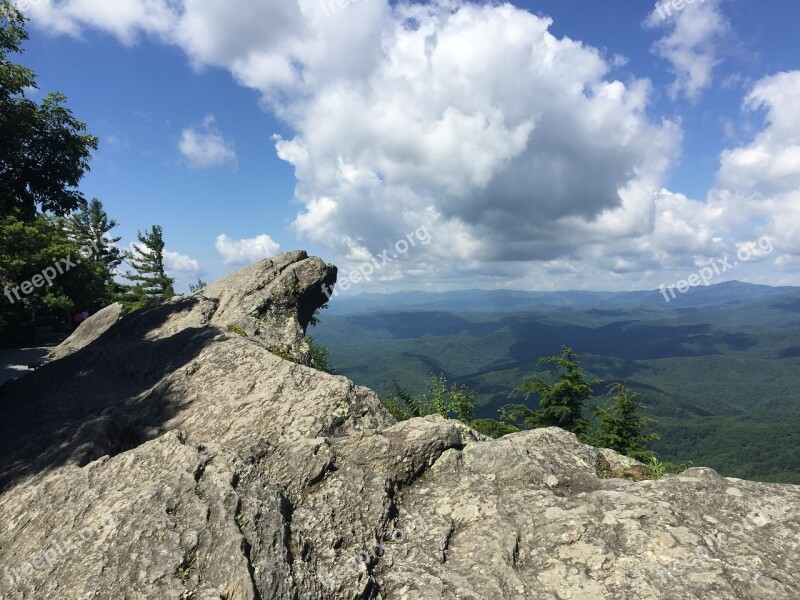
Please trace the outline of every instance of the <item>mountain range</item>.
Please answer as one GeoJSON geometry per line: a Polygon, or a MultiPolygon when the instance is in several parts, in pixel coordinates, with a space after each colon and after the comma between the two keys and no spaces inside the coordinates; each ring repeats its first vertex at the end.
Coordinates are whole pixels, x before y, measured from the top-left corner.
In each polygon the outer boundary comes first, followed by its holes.
{"type": "Polygon", "coordinates": [[[594,390],[601,403],[608,385],[621,380],[641,396],[661,438],[654,446],[664,460],[713,467],[725,475],[770,481],[800,483],[800,405],[796,394],[800,384],[800,288],[763,286],[734,281],[692,289],[667,302],[659,290],[629,292],[474,290],[336,296],[312,333],[317,341],[330,349],[330,362],[350,379],[384,394],[392,393],[395,383],[414,392],[423,392],[431,374],[444,375],[450,383],[466,384],[478,393],[478,415],[496,419],[499,406],[522,400],[513,391],[525,376],[539,371],[538,358],[559,353],[564,345],[574,348],[587,375],[604,381],[594,390]]]}

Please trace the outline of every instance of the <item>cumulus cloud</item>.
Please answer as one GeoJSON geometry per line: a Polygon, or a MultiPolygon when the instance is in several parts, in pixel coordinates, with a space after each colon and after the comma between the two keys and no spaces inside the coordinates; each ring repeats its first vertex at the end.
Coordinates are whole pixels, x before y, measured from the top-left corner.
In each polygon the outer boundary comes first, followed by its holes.
{"type": "Polygon", "coordinates": [[[192,168],[210,168],[230,164],[235,166],[237,162],[237,157],[231,143],[225,140],[216,125],[214,115],[209,115],[204,119],[202,127],[198,129],[188,128],[183,130],[179,146],[180,151],[192,168]]]}
{"type": "Polygon", "coordinates": [[[231,265],[244,265],[256,262],[277,255],[281,247],[267,235],[263,234],[251,239],[231,239],[225,234],[221,234],[216,239],[215,246],[217,250],[223,258],[225,263],[231,265]]]}
{"type": "Polygon", "coordinates": [[[104,30],[116,36],[125,44],[133,44],[141,33],[149,34],[165,37],[177,26],[178,18],[175,3],[171,0],[115,0],[111,2],[104,0],[17,0],[15,4],[38,24],[55,32],[79,37],[83,29],[88,26],[104,30]]]}
{"type": "Polygon", "coordinates": [[[711,85],[714,68],[721,62],[719,57],[718,46],[729,30],[729,24],[720,7],[720,0],[703,0],[685,4],[684,8],[673,11],[665,8],[670,2],[659,3],[645,22],[645,26],[652,28],[665,27],[671,31],[652,45],[652,52],[669,61],[676,77],[669,89],[670,96],[673,100],[682,95],[692,102],[697,102],[705,89],[711,85]]]}
{"type": "Polygon", "coordinates": [[[293,224],[297,234],[329,247],[337,255],[346,255],[351,246],[341,234],[374,251],[423,223],[432,231],[436,258],[464,263],[550,259],[579,243],[574,228],[591,238],[633,235],[652,222],[653,194],[680,141],[680,130],[671,122],[650,122],[645,114],[650,90],[647,80],[622,82],[607,78],[610,66],[598,51],[568,39],[556,39],[549,31],[551,21],[512,7],[458,4],[458,10],[444,10],[444,4],[398,6],[384,37],[381,58],[365,80],[336,81],[318,88],[295,123],[297,136],[276,141],[279,156],[294,166],[298,181],[297,197],[306,207],[293,224]]]}
{"type": "MultiPolygon", "coordinates": [[[[202,271],[198,260],[194,259],[187,255],[165,249],[163,252],[164,264],[165,270],[170,274],[184,274],[197,275],[202,271]]],[[[131,242],[127,248],[127,252],[132,252],[136,249],[144,253],[149,254],[149,249],[145,246],[137,242],[131,242]]]]}
{"type": "Polygon", "coordinates": [[[176,273],[197,275],[200,271],[200,266],[197,260],[185,255],[175,252],[164,250],[164,262],[165,270],[176,273]]]}
{"type": "MultiPolygon", "coordinates": [[[[43,0],[29,11],[37,24],[77,36],[83,27],[100,27],[128,43],[143,33],[182,47],[197,69],[210,65],[228,69],[240,84],[261,92],[264,106],[281,118],[293,133],[274,139],[278,156],[294,167],[299,212],[291,225],[299,237],[317,244],[344,269],[376,255],[424,224],[432,243],[416,247],[376,275],[376,280],[410,286],[517,285],[521,287],[655,287],[673,272],[679,276],[769,232],[780,246],[771,261],[789,273],[800,239],[800,186],[797,167],[798,122],[790,104],[798,95],[797,74],[780,74],[757,83],[745,100],[745,110],[766,110],[767,124],[751,143],[725,151],[720,160],[719,187],[700,199],[663,188],[666,175],[680,149],[682,132],[677,122],[650,116],[652,89],[648,79],[616,79],[614,69],[625,62],[578,41],[552,35],[550,19],[504,4],[441,0],[426,3],[373,0],[326,12],[317,0],[232,0],[224,4],[200,0],[123,0],[125,10],[93,14],[87,7],[101,0],[43,0]]],[[[654,11],[645,25],[667,28],[652,50],[675,69],[670,95],[697,101],[711,84],[729,26],[717,0],[690,3],[664,20],[654,11]]],[[[210,120],[183,140],[198,167],[235,161],[235,153],[210,120]]],[[[249,263],[278,253],[278,245],[266,235],[239,241],[221,234],[215,244],[227,264],[249,263]]]]}
{"type": "Polygon", "coordinates": [[[800,189],[800,113],[797,109],[797,100],[800,96],[800,71],[791,71],[764,78],[755,85],[745,99],[744,106],[747,110],[765,109],[767,125],[748,146],[725,150],[718,175],[722,186],[742,191],[752,191],[766,195],[800,189]]]}

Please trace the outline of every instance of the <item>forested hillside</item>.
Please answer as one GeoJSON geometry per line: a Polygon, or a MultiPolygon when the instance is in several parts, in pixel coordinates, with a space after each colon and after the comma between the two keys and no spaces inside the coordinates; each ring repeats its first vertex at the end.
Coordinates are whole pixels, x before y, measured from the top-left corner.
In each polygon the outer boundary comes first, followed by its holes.
{"type": "Polygon", "coordinates": [[[453,383],[468,385],[478,393],[478,417],[495,417],[523,377],[535,371],[537,358],[558,353],[564,344],[575,349],[588,376],[606,381],[596,389],[602,396],[609,382],[624,381],[645,400],[663,438],[653,446],[664,460],[712,467],[727,475],[761,480],[800,483],[800,405],[797,392],[800,387],[800,290],[749,285],[733,282],[696,290],[677,303],[665,303],[656,292],[614,294],[586,293],[464,292],[460,293],[337,298],[313,332],[316,339],[331,350],[329,361],[343,374],[382,393],[392,390],[395,381],[410,390],[422,389],[431,373],[442,374],[453,383]]]}

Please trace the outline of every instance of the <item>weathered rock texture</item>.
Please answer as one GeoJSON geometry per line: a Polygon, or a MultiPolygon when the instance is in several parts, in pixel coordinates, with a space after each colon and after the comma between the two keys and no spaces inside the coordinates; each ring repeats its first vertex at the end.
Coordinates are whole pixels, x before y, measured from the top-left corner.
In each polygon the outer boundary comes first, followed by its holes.
{"type": "Polygon", "coordinates": [[[299,252],[250,266],[197,294],[113,321],[107,329],[95,323],[96,340],[30,375],[0,387],[0,571],[0,598],[195,599],[523,599],[800,598],[800,487],[725,479],[707,469],[690,469],[682,475],[641,482],[598,477],[630,468],[629,459],[580,444],[573,435],[554,428],[525,432],[491,442],[461,424],[435,417],[395,423],[371,391],[280,357],[303,359],[302,331],[323,299],[319,285],[335,280],[335,269],[299,252]]]}
{"type": "Polygon", "coordinates": [[[122,304],[114,303],[99,311],[81,323],[71,335],[59,345],[49,352],[47,359],[58,359],[69,355],[85,347],[103,334],[124,315],[122,304]]]}

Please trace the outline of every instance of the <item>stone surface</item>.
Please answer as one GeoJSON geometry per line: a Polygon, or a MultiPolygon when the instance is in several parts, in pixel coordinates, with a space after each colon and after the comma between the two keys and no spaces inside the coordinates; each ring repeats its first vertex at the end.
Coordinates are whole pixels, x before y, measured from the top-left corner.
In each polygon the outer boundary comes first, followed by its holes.
{"type": "Polygon", "coordinates": [[[122,304],[114,303],[92,315],[80,324],[71,335],[47,354],[49,359],[57,359],[62,358],[86,346],[98,338],[124,315],[122,304]]]}
{"type": "Polygon", "coordinates": [[[92,342],[0,390],[0,599],[48,598],[253,600],[262,599],[550,599],[799,598],[800,584],[796,566],[800,557],[800,487],[727,479],[700,467],[655,481],[615,479],[638,466],[628,458],[581,444],[572,434],[547,428],[488,440],[460,423],[431,416],[396,424],[371,391],[281,357],[304,361],[303,329],[322,300],[319,285],[335,281],[335,268],[301,253],[289,253],[244,269],[187,298],[173,300],[80,333],[92,342]]]}

